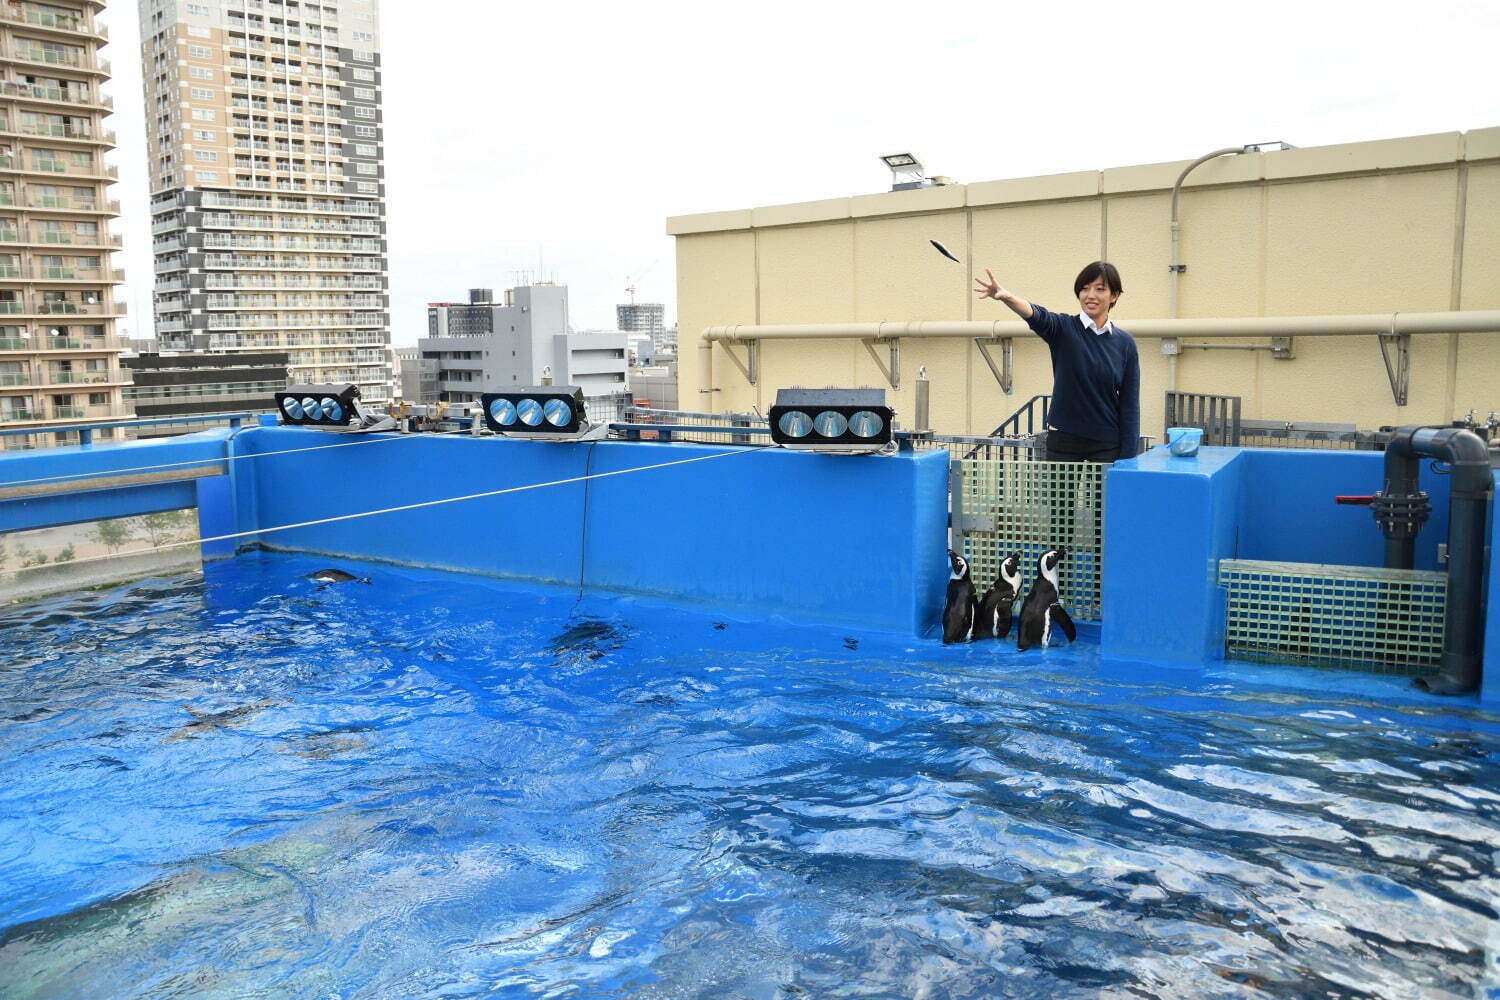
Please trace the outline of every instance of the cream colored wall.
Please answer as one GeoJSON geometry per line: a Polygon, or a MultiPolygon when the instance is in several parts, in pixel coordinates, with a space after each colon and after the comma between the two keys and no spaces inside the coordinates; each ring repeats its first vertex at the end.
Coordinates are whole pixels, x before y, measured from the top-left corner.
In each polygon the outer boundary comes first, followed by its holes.
{"type": "MultiPolygon", "coordinates": [[[[1071,283],[1080,266],[1103,255],[1121,269],[1126,291],[1114,315],[1120,324],[1170,315],[1170,190],[1184,162],[870,195],[670,219],[667,232],[677,237],[681,405],[686,409],[765,411],[781,386],[883,385],[881,374],[859,341],[767,341],[760,346],[760,383],[752,388],[719,346],[700,351],[700,331],[712,325],[1012,319],[1005,307],[971,296],[972,276],[989,267],[1011,290],[1052,308],[1075,310],[1071,283]],[[954,265],[931,250],[928,239],[941,241],[966,263],[954,265]]],[[[1195,169],[1182,193],[1179,316],[1188,318],[1500,309],[1500,128],[1483,130],[1220,158],[1195,169]]],[[[1413,337],[1409,405],[1396,407],[1375,337],[1298,338],[1293,361],[1274,360],[1268,352],[1184,349],[1177,366],[1180,390],[1243,396],[1245,417],[1359,424],[1428,422],[1500,408],[1500,333],[1413,337]]],[[[942,433],[986,433],[1030,396],[1051,391],[1050,363],[1045,346],[1033,338],[1016,339],[1013,393],[1003,393],[969,340],[904,341],[901,388],[888,395],[909,424],[916,369],[925,365],[932,384],[932,423],[942,433]]],[[[1159,435],[1170,366],[1157,340],[1141,340],[1143,432],[1159,435]]]]}

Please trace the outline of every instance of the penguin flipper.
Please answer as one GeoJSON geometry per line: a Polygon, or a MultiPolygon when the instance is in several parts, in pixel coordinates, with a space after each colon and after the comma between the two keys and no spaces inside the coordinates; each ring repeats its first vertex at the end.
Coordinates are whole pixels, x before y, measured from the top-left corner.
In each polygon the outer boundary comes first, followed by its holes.
{"type": "Polygon", "coordinates": [[[1005,638],[1008,634],[1012,623],[1013,613],[1007,608],[1003,608],[997,613],[994,631],[996,639],[1005,638]]]}
{"type": "Polygon", "coordinates": [[[1076,638],[1076,627],[1061,604],[1053,604],[1050,609],[1050,618],[1053,623],[1061,628],[1070,643],[1074,642],[1076,638]]]}

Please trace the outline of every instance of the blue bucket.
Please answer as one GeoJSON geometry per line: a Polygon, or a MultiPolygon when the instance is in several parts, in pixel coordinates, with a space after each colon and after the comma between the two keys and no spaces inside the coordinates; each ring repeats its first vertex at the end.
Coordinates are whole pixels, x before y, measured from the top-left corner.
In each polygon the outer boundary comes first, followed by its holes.
{"type": "Polygon", "coordinates": [[[1189,457],[1197,455],[1203,432],[1201,428],[1187,428],[1180,427],[1167,429],[1167,442],[1170,453],[1175,456],[1189,457]]]}

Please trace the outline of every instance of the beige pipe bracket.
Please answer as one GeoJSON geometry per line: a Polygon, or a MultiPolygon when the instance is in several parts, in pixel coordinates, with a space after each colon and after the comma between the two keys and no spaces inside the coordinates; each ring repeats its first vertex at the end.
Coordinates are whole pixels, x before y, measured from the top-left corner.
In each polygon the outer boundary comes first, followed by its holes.
{"type": "Polygon", "coordinates": [[[995,338],[974,338],[973,342],[981,354],[997,382],[1005,394],[1010,395],[1013,391],[1013,338],[1005,337],[995,338]],[[991,345],[999,345],[1001,349],[1001,364],[998,368],[988,348],[991,345]]]}
{"type": "Polygon", "coordinates": [[[742,362],[732,349],[730,342],[720,340],[719,345],[726,355],[743,374],[749,385],[754,386],[758,383],[759,367],[759,340],[748,340],[744,342],[746,349],[746,361],[742,362]]]}
{"type": "Polygon", "coordinates": [[[862,338],[862,342],[892,390],[900,388],[900,342],[898,338],[883,338],[862,338]],[[877,345],[889,347],[889,365],[883,362],[876,349],[877,345]]]}
{"type": "Polygon", "coordinates": [[[1399,406],[1407,406],[1410,368],[1410,334],[1395,332],[1395,319],[1393,315],[1391,332],[1378,335],[1381,354],[1387,373],[1395,403],[1399,406]]]}

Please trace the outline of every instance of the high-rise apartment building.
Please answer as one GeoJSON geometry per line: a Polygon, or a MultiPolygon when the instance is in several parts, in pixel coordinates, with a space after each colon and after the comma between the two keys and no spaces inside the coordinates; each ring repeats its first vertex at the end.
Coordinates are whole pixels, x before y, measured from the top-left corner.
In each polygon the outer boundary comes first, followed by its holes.
{"type": "Polygon", "coordinates": [[[102,126],[113,105],[99,90],[109,76],[109,65],[97,55],[108,36],[94,18],[105,5],[99,0],[57,0],[47,3],[6,1],[0,4],[0,426],[36,428],[37,434],[0,437],[0,447],[51,446],[76,439],[75,433],[48,432],[46,428],[126,417],[122,391],[127,380],[118,361],[124,346],[116,336],[116,318],[124,309],[114,301],[114,289],[124,276],[111,267],[111,254],[120,244],[108,231],[109,220],[118,216],[118,205],[105,195],[117,172],[103,161],[115,138],[102,126]]]}
{"type": "Polygon", "coordinates": [[[156,335],[164,348],[187,347],[194,334],[208,333],[212,351],[287,351],[292,383],[355,382],[367,403],[383,404],[392,400],[393,377],[388,316],[378,18],[375,0],[140,0],[154,235],[156,335]]]}
{"type": "Polygon", "coordinates": [[[642,333],[652,336],[653,345],[659,344],[664,324],[664,305],[660,303],[633,303],[616,305],[617,323],[620,330],[630,333],[642,333]]]}

